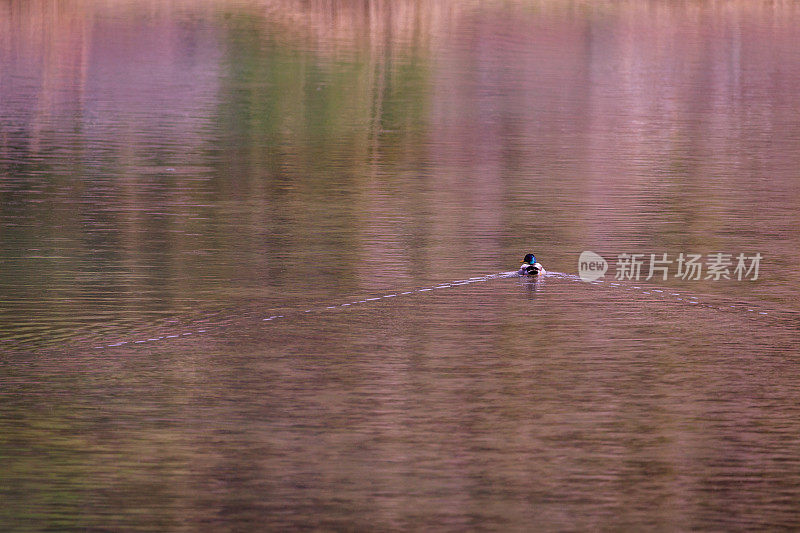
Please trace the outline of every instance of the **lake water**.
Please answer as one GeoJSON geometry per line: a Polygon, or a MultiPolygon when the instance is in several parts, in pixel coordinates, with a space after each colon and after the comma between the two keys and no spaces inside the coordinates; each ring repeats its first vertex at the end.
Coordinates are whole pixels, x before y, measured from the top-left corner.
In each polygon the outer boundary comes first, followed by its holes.
{"type": "Polygon", "coordinates": [[[0,530],[577,530],[590,529],[723,530],[800,528],[800,277],[800,6],[793,2],[388,1],[384,2],[10,0],[0,10],[0,530]],[[757,279],[679,279],[672,263],[668,279],[614,280],[619,254],[762,255],[757,279]],[[602,283],[585,283],[575,276],[584,249],[604,255],[610,267],[602,283]],[[553,274],[536,281],[507,275],[530,250],[553,274]]]}

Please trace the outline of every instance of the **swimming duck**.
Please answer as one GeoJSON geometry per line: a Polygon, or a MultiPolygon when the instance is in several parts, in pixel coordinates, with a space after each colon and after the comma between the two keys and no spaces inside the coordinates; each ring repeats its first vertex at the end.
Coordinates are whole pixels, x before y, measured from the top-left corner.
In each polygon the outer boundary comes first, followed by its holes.
{"type": "Polygon", "coordinates": [[[530,253],[525,256],[523,262],[518,272],[519,275],[529,275],[533,276],[546,273],[544,267],[539,263],[537,261],[534,254],[530,253]]]}

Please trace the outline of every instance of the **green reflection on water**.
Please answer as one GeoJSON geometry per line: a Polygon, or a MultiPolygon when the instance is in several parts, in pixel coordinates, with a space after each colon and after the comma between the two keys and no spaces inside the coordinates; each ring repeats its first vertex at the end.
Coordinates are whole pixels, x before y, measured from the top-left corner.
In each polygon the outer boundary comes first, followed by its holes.
{"type": "Polygon", "coordinates": [[[553,282],[547,291],[505,282],[341,314],[287,321],[274,329],[262,328],[261,316],[510,268],[533,246],[551,270],[573,271],[581,249],[605,252],[762,252],[768,259],[763,284],[693,286],[735,300],[742,295],[797,308],[797,124],[786,118],[797,105],[796,15],[785,7],[624,4],[596,8],[559,2],[448,7],[412,2],[413,14],[387,6],[376,15],[334,9],[261,11],[234,3],[152,12],[134,5],[27,11],[3,27],[14,46],[3,46],[3,108],[0,198],[0,337],[3,341],[0,434],[2,524],[21,529],[191,529],[210,525],[261,524],[267,516],[286,526],[368,527],[384,517],[399,528],[435,522],[455,527],[529,525],[532,508],[554,524],[618,527],[621,512],[634,527],[658,522],[681,529],[736,524],[729,507],[757,515],[776,508],[779,523],[792,525],[799,470],[786,444],[796,432],[795,328],[730,314],[684,308],[553,282]],[[98,341],[147,338],[205,320],[229,324],[196,341],[157,343],[154,348],[89,351],[98,341]],[[750,493],[716,489],[749,483],[750,493]],[[737,439],[745,419],[748,439],[737,439]]]}
{"type": "MultiPolygon", "coordinates": [[[[238,15],[225,18],[221,28],[224,53],[218,78],[198,81],[218,86],[212,107],[188,86],[179,84],[170,109],[149,108],[151,116],[138,120],[140,101],[127,101],[122,87],[110,88],[121,101],[114,110],[122,125],[100,117],[90,126],[83,116],[53,118],[53,128],[74,128],[76,136],[57,158],[45,157],[48,147],[34,144],[55,143],[62,131],[46,133],[38,143],[23,142],[12,185],[3,188],[6,222],[0,283],[8,305],[5,326],[13,338],[50,333],[54,342],[60,339],[59,327],[102,326],[99,322],[125,325],[140,320],[252,295],[271,296],[270,287],[301,286],[324,263],[329,285],[352,289],[362,250],[364,228],[371,224],[368,204],[374,182],[418,165],[423,152],[428,71],[420,46],[394,51],[388,59],[362,49],[336,56],[280,42],[281,30],[258,17],[238,15]],[[188,115],[180,113],[181,92],[197,100],[188,115]],[[35,312],[36,324],[14,320],[27,312],[35,312]]],[[[411,219],[411,242],[423,241],[426,230],[412,192],[407,210],[396,216],[411,219]]],[[[133,94],[172,90],[172,81],[155,77],[134,80],[133,94]]]]}

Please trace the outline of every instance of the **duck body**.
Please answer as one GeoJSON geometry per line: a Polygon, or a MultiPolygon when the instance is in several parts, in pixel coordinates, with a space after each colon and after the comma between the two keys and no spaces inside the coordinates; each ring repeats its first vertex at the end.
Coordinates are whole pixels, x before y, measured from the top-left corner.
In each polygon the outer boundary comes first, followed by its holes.
{"type": "Polygon", "coordinates": [[[518,274],[522,276],[535,276],[546,273],[544,267],[538,262],[533,254],[527,254],[524,259],[522,264],[519,270],[518,269],[518,274]]]}

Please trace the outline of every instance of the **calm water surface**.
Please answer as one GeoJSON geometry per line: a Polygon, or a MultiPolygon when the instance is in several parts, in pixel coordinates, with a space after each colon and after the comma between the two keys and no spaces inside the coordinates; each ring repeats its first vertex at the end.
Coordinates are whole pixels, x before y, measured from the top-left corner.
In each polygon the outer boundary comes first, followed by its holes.
{"type": "Polygon", "coordinates": [[[367,530],[764,529],[800,527],[800,273],[800,53],[800,7],[791,2],[465,2],[115,1],[9,1],[0,6],[0,465],[0,530],[188,530],[335,529],[367,530]],[[614,257],[621,253],[762,253],[758,281],[608,282],[594,286],[569,278],[583,249],[614,257]],[[452,282],[514,269],[529,249],[555,274],[537,282],[507,276],[452,282]]]}

